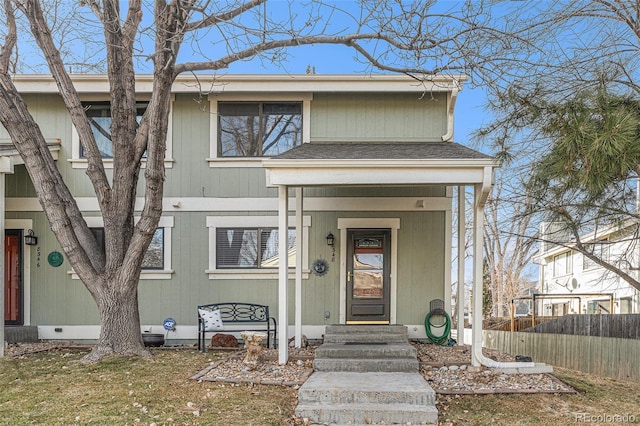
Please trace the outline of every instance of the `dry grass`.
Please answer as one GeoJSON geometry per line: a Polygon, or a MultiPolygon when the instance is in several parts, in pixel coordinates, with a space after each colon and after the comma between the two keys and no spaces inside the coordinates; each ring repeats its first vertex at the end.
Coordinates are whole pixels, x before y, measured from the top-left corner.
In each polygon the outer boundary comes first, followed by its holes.
{"type": "Polygon", "coordinates": [[[84,365],[77,362],[87,352],[59,350],[0,360],[0,425],[83,425],[87,424],[108,425],[118,424],[167,425],[280,425],[290,423],[297,393],[289,387],[220,384],[211,382],[199,383],[188,378],[225,354],[202,354],[194,350],[155,350],[151,360],[136,358],[109,358],[96,365],[84,365]]]}
{"type": "Polygon", "coordinates": [[[574,371],[555,367],[554,375],[574,387],[580,393],[576,394],[531,394],[464,396],[438,396],[439,421],[441,425],[537,425],[544,426],[588,423],[593,424],[615,424],[640,423],[640,384],[597,377],[574,371]]]}
{"type": "MultiPolygon", "coordinates": [[[[152,360],[136,358],[109,358],[96,365],[84,365],[77,362],[87,352],[66,350],[56,350],[0,360],[0,425],[113,425],[288,425],[293,424],[292,416],[296,401],[296,391],[288,387],[261,385],[237,385],[208,382],[199,383],[188,378],[228,353],[214,353],[202,354],[194,350],[155,350],[152,360]]],[[[640,424],[640,384],[599,378],[570,370],[556,369],[556,375],[579,390],[578,394],[535,394],[464,396],[439,396],[439,425],[560,425],[579,423],[598,423],[596,417],[584,422],[576,417],[584,413],[593,416],[627,416],[604,418],[600,424],[631,419],[640,424]]]]}

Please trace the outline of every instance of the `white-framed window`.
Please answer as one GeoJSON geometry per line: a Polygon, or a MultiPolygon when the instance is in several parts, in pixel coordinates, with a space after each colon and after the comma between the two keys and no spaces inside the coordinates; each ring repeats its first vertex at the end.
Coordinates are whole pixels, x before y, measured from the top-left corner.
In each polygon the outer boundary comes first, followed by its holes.
{"type": "MultiPolygon", "coordinates": [[[[143,261],[140,279],[171,279],[173,273],[171,259],[171,241],[172,229],[174,226],[174,217],[170,216],[161,217],[157,228],[143,261]]],[[[87,224],[96,237],[99,244],[104,244],[104,223],[102,217],[85,217],[87,224]]],[[[70,271],[73,279],[80,279],[74,271],[70,271]]]]}
{"type": "Polygon", "coordinates": [[[553,256],[553,276],[556,277],[571,274],[572,272],[572,251],[568,251],[557,255],[553,256]]]}
{"type": "MultiPolygon", "coordinates": [[[[105,168],[113,168],[112,155],[112,146],[110,136],[110,126],[111,122],[110,109],[110,103],[104,97],[92,96],[83,96],[82,104],[85,109],[99,149],[102,155],[105,168]]],[[[72,156],[70,160],[73,168],[87,168],[87,163],[77,130],[72,126],[71,138],[72,146],[72,156]]],[[[168,121],[166,146],[165,157],[165,168],[171,168],[173,163],[172,144],[172,130],[173,100],[172,98],[168,121]]],[[[148,104],[148,97],[141,96],[137,104],[137,118],[139,122],[148,104]]],[[[142,164],[143,168],[146,161],[143,157],[142,164]]]]}
{"type": "Polygon", "coordinates": [[[280,154],[296,146],[310,141],[310,114],[311,94],[266,94],[257,99],[255,95],[243,94],[227,95],[210,95],[210,156],[208,160],[211,167],[221,166],[234,167],[260,167],[263,158],[280,154]]]}
{"type": "MultiPolygon", "coordinates": [[[[592,245],[593,254],[598,258],[606,262],[610,261],[610,242],[607,240],[601,240],[592,245]]],[[[586,270],[596,268],[599,266],[598,264],[587,256],[583,254],[583,270],[586,270]]]]}
{"type": "MultiPolygon", "coordinates": [[[[207,216],[206,225],[209,230],[209,267],[207,271],[210,279],[276,279],[278,276],[279,256],[278,216],[207,216]]],[[[288,242],[288,263],[292,276],[296,262],[296,246],[295,217],[289,219],[288,242]]],[[[302,255],[303,277],[308,279],[308,237],[311,220],[310,216],[303,216],[303,251],[302,255]]]]}

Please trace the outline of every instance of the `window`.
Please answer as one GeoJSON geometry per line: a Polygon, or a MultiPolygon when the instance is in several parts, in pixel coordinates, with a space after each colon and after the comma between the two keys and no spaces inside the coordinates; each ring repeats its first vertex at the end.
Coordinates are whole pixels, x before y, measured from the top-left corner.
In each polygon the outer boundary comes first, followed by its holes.
{"type": "MultiPolygon", "coordinates": [[[[109,95],[83,95],[83,99],[82,104],[85,109],[100,152],[103,159],[104,166],[107,170],[113,167],[113,154],[111,136],[111,129],[110,104],[107,100],[109,95]]],[[[71,126],[71,155],[69,161],[74,169],[86,169],[88,165],[85,154],[80,142],[79,136],[74,126],[71,126]]],[[[173,165],[172,123],[173,117],[173,97],[168,118],[165,157],[164,162],[165,168],[171,168],[173,165]]],[[[138,94],[137,117],[139,123],[147,107],[149,96],[145,94],[138,94]]],[[[141,164],[143,168],[146,166],[146,153],[141,164]]]]}
{"type": "MultiPolygon", "coordinates": [[[[174,225],[174,218],[169,216],[161,217],[157,228],[143,260],[140,280],[153,279],[171,279],[173,272],[171,258],[171,239],[172,229],[174,225]]],[[[104,225],[102,217],[84,217],[92,232],[96,238],[98,243],[104,247],[104,225]]],[[[78,279],[78,275],[71,271],[72,279],[78,279]]]]}
{"type": "Polygon", "coordinates": [[[218,102],[218,157],[257,157],[278,155],[302,143],[302,102],[218,102]]]}
{"type": "MultiPolygon", "coordinates": [[[[164,270],[164,228],[158,227],[148,248],[143,260],[142,267],[143,270],[164,270]]],[[[103,251],[105,246],[105,236],[103,227],[97,228],[89,228],[96,238],[98,245],[102,245],[103,251]]]]}
{"type": "MultiPolygon", "coordinates": [[[[606,262],[609,261],[610,249],[609,240],[603,240],[592,245],[593,255],[602,260],[606,262]]],[[[585,255],[583,253],[583,270],[595,268],[599,266],[597,263],[585,255]]]]}
{"type": "MultiPolygon", "coordinates": [[[[216,238],[217,268],[279,268],[279,234],[278,229],[272,228],[216,228],[216,238]]],[[[288,263],[289,267],[295,266],[295,230],[289,229],[288,234],[288,263]]]]}
{"type": "Polygon", "coordinates": [[[572,269],[571,252],[567,252],[554,256],[553,261],[553,277],[565,275],[572,273],[572,269]]]}
{"type": "MultiPolygon", "coordinates": [[[[280,265],[278,216],[208,216],[205,221],[209,231],[209,267],[207,271],[210,279],[277,279],[280,265]]],[[[303,277],[308,279],[308,238],[311,221],[310,216],[304,216],[302,232],[302,254],[296,253],[296,242],[295,217],[289,218],[287,261],[292,279],[298,255],[302,256],[303,272],[303,277]]]]}
{"type": "MultiPolygon", "coordinates": [[[[113,153],[111,135],[111,129],[110,102],[85,102],[83,104],[100,152],[103,158],[113,158],[113,153]]],[[[146,103],[137,103],[137,121],[140,122],[148,104],[146,103]]],[[[80,143],[80,158],[85,158],[82,145],[80,143]]]]}

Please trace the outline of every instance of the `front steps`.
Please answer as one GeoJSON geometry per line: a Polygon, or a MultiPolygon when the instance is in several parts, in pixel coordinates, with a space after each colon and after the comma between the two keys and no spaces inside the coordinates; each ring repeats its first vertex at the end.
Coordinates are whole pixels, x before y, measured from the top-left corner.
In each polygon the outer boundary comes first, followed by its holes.
{"type": "Polygon", "coordinates": [[[321,371],[368,372],[418,372],[419,365],[415,348],[408,343],[408,336],[406,327],[397,325],[391,326],[333,326],[326,326],[323,345],[316,349],[314,364],[314,370],[321,371]]]}
{"type": "Polygon", "coordinates": [[[415,348],[408,343],[407,329],[403,326],[349,326],[335,325],[326,327],[324,342],[315,352],[314,372],[298,391],[298,405],[295,411],[299,416],[321,424],[339,425],[376,424],[435,424],[437,420],[437,410],[435,406],[435,392],[418,372],[419,366],[415,348]]]}
{"type": "Polygon", "coordinates": [[[341,372],[314,372],[298,391],[298,405],[295,411],[300,417],[324,424],[338,425],[375,424],[435,424],[437,420],[437,410],[435,406],[435,392],[418,373],[371,372],[367,373],[341,372]]]}

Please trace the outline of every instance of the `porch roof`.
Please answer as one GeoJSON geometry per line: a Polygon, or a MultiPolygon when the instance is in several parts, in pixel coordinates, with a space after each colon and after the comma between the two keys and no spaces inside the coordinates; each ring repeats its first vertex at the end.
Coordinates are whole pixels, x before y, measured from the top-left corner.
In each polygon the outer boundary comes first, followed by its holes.
{"type": "Polygon", "coordinates": [[[499,167],[499,162],[494,158],[453,142],[314,142],[303,144],[278,156],[263,160],[267,175],[267,185],[272,187],[281,185],[292,186],[361,185],[401,185],[434,184],[462,185],[491,183],[493,169],[499,167]]]}

